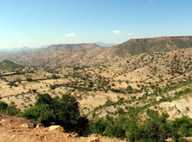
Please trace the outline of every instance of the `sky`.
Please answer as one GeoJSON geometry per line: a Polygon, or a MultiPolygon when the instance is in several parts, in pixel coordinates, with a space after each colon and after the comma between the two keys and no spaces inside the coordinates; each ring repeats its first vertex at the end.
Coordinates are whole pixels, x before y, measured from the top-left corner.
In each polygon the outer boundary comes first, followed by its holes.
{"type": "Polygon", "coordinates": [[[111,43],[120,43],[126,41],[131,38],[150,37],[157,36],[192,35],[192,0],[0,0],[0,48],[29,47],[37,47],[51,44],[64,43],[100,42],[111,43]]]}

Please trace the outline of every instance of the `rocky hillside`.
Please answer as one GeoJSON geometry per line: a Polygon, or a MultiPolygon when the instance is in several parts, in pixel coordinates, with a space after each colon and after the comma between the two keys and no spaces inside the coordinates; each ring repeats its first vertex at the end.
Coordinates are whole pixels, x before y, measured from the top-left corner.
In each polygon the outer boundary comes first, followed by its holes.
{"type": "Polygon", "coordinates": [[[130,40],[115,47],[114,48],[114,52],[113,50],[114,55],[122,56],[126,56],[128,54],[134,55],[137,54],[145,53],[160,52],[164,52],[173,50],[177,49],[186,48],[191,48],[192,46],[192,36],[185,36],[179,37],[179,36],[177,37],[166,37],[152,38],[134,39],[130,39],[130,40]]]}

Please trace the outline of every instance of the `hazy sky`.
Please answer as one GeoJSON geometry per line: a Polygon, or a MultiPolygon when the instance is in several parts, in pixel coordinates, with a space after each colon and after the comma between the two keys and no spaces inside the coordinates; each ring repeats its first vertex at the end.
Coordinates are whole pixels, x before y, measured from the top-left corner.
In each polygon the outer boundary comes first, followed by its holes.
{"type": "Polygon", "coordinates": [[[153,36],[176,35],[188,35],[192,34],[192,0],[0,0],[0,48],[14,47],[33,46],[47,45],[52,43],[95,42],[101,42],[114,43],[126,41],[128,38],[153,36]]]}

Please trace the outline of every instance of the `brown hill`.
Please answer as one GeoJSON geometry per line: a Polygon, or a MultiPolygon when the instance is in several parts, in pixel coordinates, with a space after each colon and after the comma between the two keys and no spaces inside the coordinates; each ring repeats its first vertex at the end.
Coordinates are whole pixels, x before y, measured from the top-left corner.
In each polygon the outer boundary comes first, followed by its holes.
{"type": "Polygon", "coordinates": [[[134,39],[130,39],[130,40],[115,47],[114,48],[114,52],[113,50],[114,55],[122,56],[126,56],[128,54],[134,55],[137,54],[145,53],[160,52],[165,52],[176,49],[185,48],[191,48],[192,46],[192,36],[177,36],[173,37],[164,37],[152,38],[134,39]]]}

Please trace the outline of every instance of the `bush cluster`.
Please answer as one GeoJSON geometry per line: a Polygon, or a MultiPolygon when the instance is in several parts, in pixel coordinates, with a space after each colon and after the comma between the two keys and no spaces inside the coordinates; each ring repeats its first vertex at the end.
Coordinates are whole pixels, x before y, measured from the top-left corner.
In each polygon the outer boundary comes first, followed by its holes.
{"type": "Polygon", "coordinates": [[[10,115],[16,115],[18,113],[17,109],[13,106],[9,105],[4,102],[0,101],[0,113],[2,113],[10,115]]]}
{"type": "Polygon", "coordinates": [[[163,114],[159,115],[157,112],[150,110],[147,111],[147,119],[142,121],[138,114],[139,114],[137,109],[131,108],[130,108],[129,112],[120,115],[116,117],[111,117],[107,116],[106,118],[100,118],[92,122],[91,121],[90,128],[89,128],[92,133],[96,133],[111,137],[126,138],[128,141],[133,142],[164,142],[167,138],[171,138],[175,141],[182,141],[182,138],[190,136],[192,136],[192,119],[185,117],[179,118],[173,121],[168,120],[168,116],[167,114],[163,114]]]}
{"type": "Polygon", "coordinates": [[[35,121],[35,122],[44,124],[46,126],[52,125],[53,124],[60,125],[64,127],[65,131],[74,131],[80,133],[78,134],[82,134],[85,131],[81,131],[85,129],[88,123],[88,120],[80,115],[79,106],[77,101],[76,98],[70,95],[65,95],[61,98],[57,97],[53,98],[51,97],[47,94],[44,95],[39,95],[35,104],[35,105],[27,109],[22,112],[22,116],[35,121]]]}

